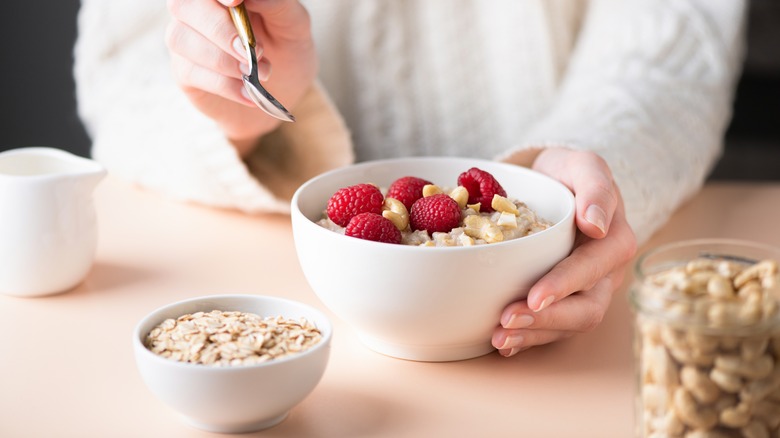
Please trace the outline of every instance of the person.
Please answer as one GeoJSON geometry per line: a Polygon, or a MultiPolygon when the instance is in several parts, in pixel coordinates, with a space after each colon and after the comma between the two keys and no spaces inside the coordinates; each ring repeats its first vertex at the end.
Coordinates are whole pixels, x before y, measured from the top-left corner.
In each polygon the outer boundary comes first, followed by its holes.
{"type": "Polygon", "coordinates": [[[452,155],[497,159],[532,168],[560,180],[575,193],[578,235],[573,252],[534,285],[525,299],[506,306],[491,341],[504,357],[593,329],[600,323],[634,253],[702,184],[720,154],[743,52],[745,1],[732,0],[622,0],[432,1],[373,0],[349,1],[245,0],[258,41],[259,74],[270,92],[297,117],[296,123],[283,123],[260,112],[247,97],[239,80],[248,63],[226,9],[241,0],[168,0],[167,7],[157,0],[83,0],[79,16],[74,71],[80,115],[93,141],[92,155],[116,175],[178,199],[253,213],[288,211],[290,195],[301,182],[323,171],[358,161],[406,155],[452,155]]]}

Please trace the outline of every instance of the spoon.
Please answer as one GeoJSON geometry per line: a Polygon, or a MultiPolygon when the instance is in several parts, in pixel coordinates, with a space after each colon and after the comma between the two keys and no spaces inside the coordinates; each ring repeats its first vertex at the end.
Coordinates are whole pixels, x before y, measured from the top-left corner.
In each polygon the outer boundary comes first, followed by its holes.
{"type": "Polygon", "coordinates": [[[243,84],[253,102],[261,109],[269,115],[283,121],[294,122],[295,120],[294,116],[259,83],[257,60],[255,50],[256,42],[249,18],[248,14],[243,3],[237,6],[229,8],[230,15],[247,52],[247,57],[250,61],[250,75],[243,75],[243,84]]]}

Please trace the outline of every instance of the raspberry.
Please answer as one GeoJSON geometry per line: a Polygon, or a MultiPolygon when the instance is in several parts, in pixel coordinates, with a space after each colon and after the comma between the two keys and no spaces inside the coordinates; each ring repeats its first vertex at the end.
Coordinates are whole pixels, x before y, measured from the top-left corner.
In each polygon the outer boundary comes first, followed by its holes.
{"type": "Polygon", "coordinates": [[[371,241],[397,244],[401,243],[401,233],[390,220],[379,214],[373,213],[362,213],[353,217],[346,226],[345,235],[371,241]]]}
{"type": "Polygon", "coordinates": [[[430,196],[421,198],[414,203],[410,211],[410,224],[413,230],[427,230],[429,234],[436,232],[448,232],[459,225],[461,214],[460,208],[455,200],[445,194],[437,194],[430,196]]]}
{"type": "Polygon", "coordinates": [[[381,192],[376,186],[369,184],[359,184],[343,188],[335,192],[329,200],[327,206],[327,215],[333,222],[342,227],[345,227],[353,217],[361,213],[369,212],[379,214],[381,214],[382,206],[384,202],[384,198],[381,192]]]}
{"type": "Polygon", "coordinates": [[[398,179],[391,184],[387,193],[387,197],[396,199],[403,203],[408,210],[410,210],[415,201],[422,198],[422,190],[424,186],[433,183],[420,178],[411,176],[407,176],[398,179]]]}
{"type": "Polygon", "coordinates": [[[458,185],[465,187],[469,194],[468,204],[481,203],[480,211],[484,212],[490,212],[494,211],[491,205],[493,196],[497,194],[506,198],[506,192],[494,177],[490,173],[474,167],[458,176],[458,185]]]}

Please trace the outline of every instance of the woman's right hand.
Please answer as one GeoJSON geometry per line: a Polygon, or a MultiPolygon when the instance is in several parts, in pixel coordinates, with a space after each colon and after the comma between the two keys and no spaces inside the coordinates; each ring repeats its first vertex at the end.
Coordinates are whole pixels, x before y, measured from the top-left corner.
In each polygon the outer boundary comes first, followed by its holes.
{"type": "MultiPolygon", "coordinates": [[[[260,110],[247,96],[242,83],[242,75],[248,72],[248,59],[226,7],[239,5],[242,0],[167,0],[172,19],[167,28],[166,41],[172,60],[173,75],[177,83],[197,109],[216,122],[242,155],[248,152],[259,137],[275,129],[281,122],[260,110]]],[[[308,11],[296,0],[245,0],[244,4],[249,14],[257,42],[258,69],[260,78],[271,94],[293,112],[296,104],[311,86],[317,74],[317,60],[311,35],[308,11]]]]}

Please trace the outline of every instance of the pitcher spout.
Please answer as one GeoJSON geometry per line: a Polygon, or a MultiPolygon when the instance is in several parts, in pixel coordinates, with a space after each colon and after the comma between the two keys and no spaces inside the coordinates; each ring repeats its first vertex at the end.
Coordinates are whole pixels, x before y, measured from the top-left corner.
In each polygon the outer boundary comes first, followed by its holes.
{"type": "Polygon", "coordinates": [[[80,181],[85,190],[93,191],[98,184],[106,177],[107,171],[102,166],[98,165],[100,167],[93,170],[84,171],[76,176],[80,181]]]}

